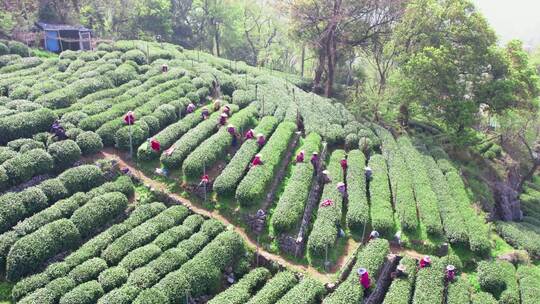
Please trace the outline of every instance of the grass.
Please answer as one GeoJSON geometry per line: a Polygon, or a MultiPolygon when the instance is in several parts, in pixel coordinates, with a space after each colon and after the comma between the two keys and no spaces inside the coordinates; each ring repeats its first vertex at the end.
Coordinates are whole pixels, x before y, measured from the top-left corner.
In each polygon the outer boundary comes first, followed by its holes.
{"type": "Polygon", "coordinates": [[[11,304],[11,291],[13,287],[13,284],[6,282],[0,281],[0,304],[11,304]]]}
{"type": "Polygon", "coordinates": [[[496,232],[492,232],[491,234],[491,238],[494,245],[491,251],[491,256],[495,258],[500,256],[514,251],[515,249],[511,246],[499,236],[496,232]]]}

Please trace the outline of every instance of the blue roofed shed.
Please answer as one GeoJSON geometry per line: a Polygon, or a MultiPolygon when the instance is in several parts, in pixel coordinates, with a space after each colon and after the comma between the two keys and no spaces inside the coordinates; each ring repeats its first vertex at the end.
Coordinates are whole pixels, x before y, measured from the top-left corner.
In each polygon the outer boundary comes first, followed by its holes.
{"type": "Polygon", "coordinates": [[[92,46],[91,40],[92,38],[92,31],[89,29],[82,26],[77,26],[61,24],[52,24],[41,22],[35,22],[35,30],[43,32],[43,46],[46,50],[57,53],[67,50],[91,50],[92,46]]]}

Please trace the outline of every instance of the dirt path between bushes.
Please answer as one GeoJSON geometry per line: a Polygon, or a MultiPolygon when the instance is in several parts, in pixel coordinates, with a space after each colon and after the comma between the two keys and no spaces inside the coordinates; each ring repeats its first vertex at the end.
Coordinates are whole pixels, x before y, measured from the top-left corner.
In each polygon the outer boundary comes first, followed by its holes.
{"type": "MultiPolygon", "coordinates": [[[[165,184],[154,180],[143,172],[136,168],[133,161],[127,160],[126,154],[110,148],[106,148],[100,153],[91,158],[86,158],[90,161],[100,159],[110,159],[114,158],[118,160],[121,167],[126,167],[145,184],[170,196],[179,201],[194,212],[203,216],[210,217],[218,220],[227,225],[234,227],[234,229],[245,241],[250,247],[256,249],[257,245],[256,241],[249,236],[244,229],[236,226],[230,221],[216,211],[209,211],[194,204],[189,200],[175,193],[170,192],[165,184]]],[[[278,255],[268,252],[259,247],[258,251],[260,256],[264,257],[265,259],[273,261],[289,269],[300,273],[304,273],[325,283],[335,282],[335,273],[322,273],[313,267],[304,265],[289,261],[278,255]]],[[[343,266],[338,264],[331,268],[338,270],[343,266]]],[[[344,263],[347,257],[339,260],[344,263]]]]}

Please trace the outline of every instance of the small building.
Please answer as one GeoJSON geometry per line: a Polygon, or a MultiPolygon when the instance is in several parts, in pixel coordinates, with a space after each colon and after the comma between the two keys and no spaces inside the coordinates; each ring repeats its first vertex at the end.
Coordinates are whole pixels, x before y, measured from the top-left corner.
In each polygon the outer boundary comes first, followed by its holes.
{"type": "Polygon", "coordinates": [[[91,50],[92,46],[92,31],[89,29],[82,26],[77,26],[61,24],[52,24],[41,22],[36,22],[35,25],[34,31],[43,33],[40,42],[45,50],[52,52],[59,53],[66,50],[91,50]]]}

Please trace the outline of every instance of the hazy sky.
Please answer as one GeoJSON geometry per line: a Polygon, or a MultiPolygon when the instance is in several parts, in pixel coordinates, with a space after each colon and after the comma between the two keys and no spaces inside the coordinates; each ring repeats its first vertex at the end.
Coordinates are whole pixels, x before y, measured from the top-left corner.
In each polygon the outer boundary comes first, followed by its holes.
{"type": "Polygon", "coordinates": [[[521,39],[526,45],[534,47],[540,46],[540,0],[472,0],[486,17],[491,25],[494,27],[502,42],[515,38],[521,39]]]}

